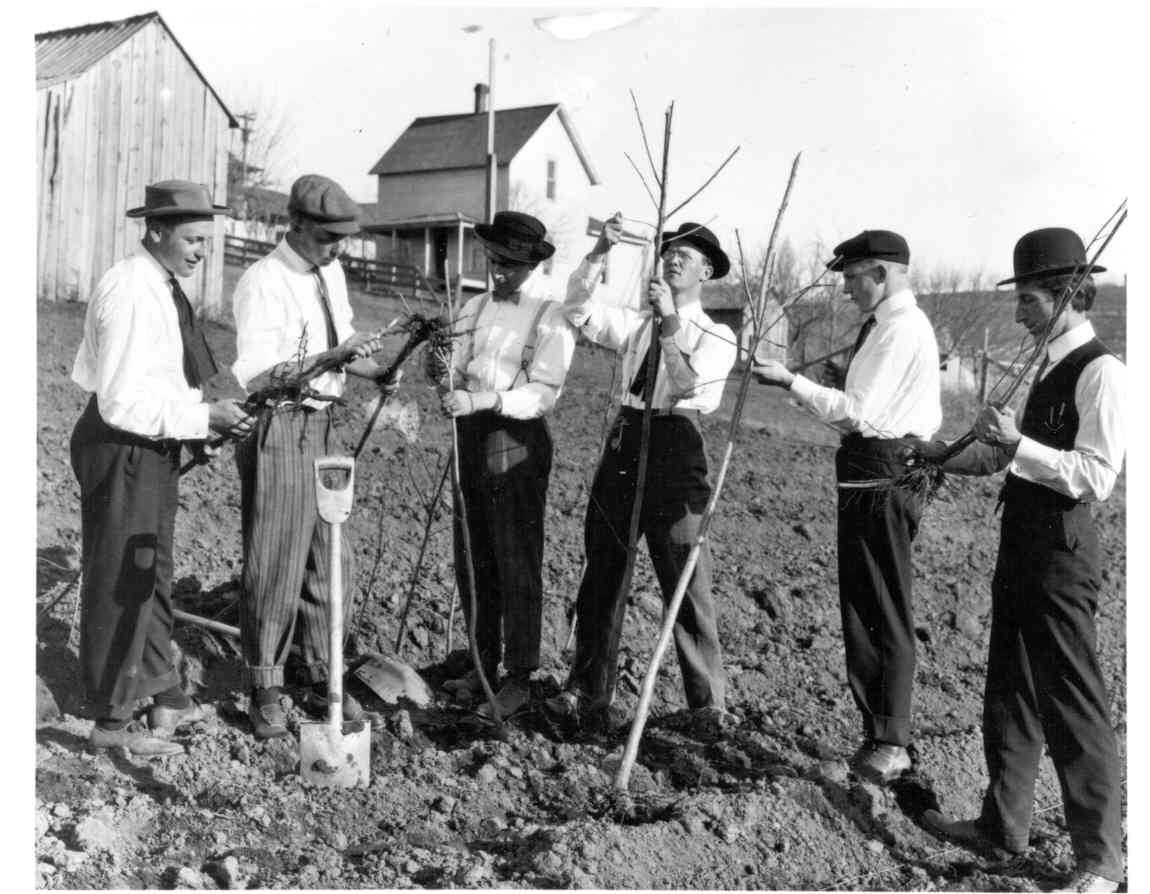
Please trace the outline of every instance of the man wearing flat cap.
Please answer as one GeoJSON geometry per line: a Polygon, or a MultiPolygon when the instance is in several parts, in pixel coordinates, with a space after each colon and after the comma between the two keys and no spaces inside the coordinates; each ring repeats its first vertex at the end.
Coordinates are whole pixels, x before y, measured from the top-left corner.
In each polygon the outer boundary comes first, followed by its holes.
{"type": "Polygon", "coordinates": [[[87,308],[82,338],[72,373],[73,380],[92,396],[71,437],[71,463],[81,489],[82,557],[80,664],[88,709],[97,718],[89,742],[95,748],[122,747],[139,756],[179,755],[184,749],[168,737],[176,728],[203,718],[202,709],[183,692],[171,649],[173,541],[182,445],[202,453],[210,433],[233,436],[245,434],[253,422],[233,399],[204,402],[201,387],[218,369],[192,307],[178,280],[192,277],[203,260],[214,231],[214,217],[228,210],[213,204],[207,187],[179,179],[147,185],[144,204],[126,213],[145,222],[141,250],[114,265],[99,282],[87,308]],[[137,700],[150,697],[149,730],[133,720],[137,700]]]}
{"type": "Polygon", "coordinates": [[[922,507],[919,494],[904,482],[913,438],[931,438],[941,423],[939,355],[933,329],[908,286],[909,247],[899,234],[884,230],[867,230],[837,246],[828,268],[842,273],[844,289],[865,318],[848,361],[843,390],[820,386],[773,360],[755,369],[761,381],[786,388],[820,419],[839,430],[843,438],[835,459],[838,488],[837,546],[839,591],[848,678],[854,699],[862,714],[864,740],[850,763],[857,774],[876,783],[889,782],[909,769],[912,688],[915,664],[915,639],[913,626],[911,544],[917,532],[922,507]]]}
{"type": "Polygon", "coordinates": [[[1014,248],[1014,276],[998,284],[1014,284],[1017,298],[1015,318],[1037,339],[1049,331],[1045,354],[1019,421],[1011,408],[983,407],[973,429],[979,441],[942,465],[947,472],[985,475],[1008,469],[1001,495],[1001,541],[992,586],[992,621],[982,723],[984,751],[990,778],[977,819],[957,821],[930,810],[924,819],[943,835],[963,843],[1021,853],[1028,847],[1036,781],[1044,749],[1048,750],[1061,784],[1066,823],[1078,866],[1064,891],[1115,891],[1122,879],[1121,766],[1108,708],[1109,701],[1096,651],[1095,615],[1101,583],[1099,542],[1090,507],[1110,496],[1125,454],[1125,367],[1098,339],[1086,315],[1097,292],[1092,275],[1105,269],[1088,264],[1080,237],[1070,229],[1048,228],[1025,234],[1014,248]]]}
{"type": "MultiPolygon", "coordinates": [[[[382,369],[369,357],[380,347],[376,337],[354,331],[346,283],[338,258],[345,238],[359,231],[359,207],[336,182],[312,173],[294,181],[289,196],[290,229],[272,252],[246,270],[237,285],[233,300],[238,354],[232,369],[240,384],[252,392],[297,369],[303,353],[305,365],[329,358],[343,365],[322,373],[307,383],[316,395],[305,400],[302,407],[285,404],[261,408],[255,433],[236,447],[241,486],[244,561],[240,621],[242,647],[252,692],[248,716],[259,739],[286,735],[290,700],[284,693],[284,666],[295,634],[299,633],[306,683],[302,707],[319,715],[326,710],[330,584],[328,576],[331,527],[319,521],[316,505],[313,462],[331,451],[331,399],[342,396],[347,373],[377,381],[382,369]]],[[[345,692],[344,714],[353,720],[363,716],[361,707],[345,692]]],[[[352,550],[343,545],[343,580],[352,581],[352,550]]]]}
{"type": "MultiPolygon", "coordinates": [[[[630,519],[635,499],[644,402],[649,399],[653,412],[640,526],[666,603],[670,601],[697,535],[701,518],[711,494],[700,417],[717,409],[738,349],[730,328],[711,322],[700,304],[703,283],[724,277],[731,264],[712,231],[696,223],[684,223],[674,232],[661,233],[662,279],[651,279],[645,292],[649,307],[641,311],[594,301],[594,294],[607,254],[622,236],[622,217],[618,213],[607,220],[595,246],[570,277],[565,308],[569,320],[590,340],[621,354],[620,406],[594,479],[585,524],[586,565],[576,604],[576,645],[573,665],[564,692],[547,703],[556,712],[609,721],[616,685],[619,644],[628,594],[619,592],[625,570],[630,519]],[[653,381],[647,381],[648,348],[655,337],[657,358],[653,381]]],[[[726,716],[725,681],[712,592],[709,546],[704,543],[674,626],[674,637],[688,708],[720,719],[726,716]]]]}
{"type": "MultiPolygon", "coordinates": [[[[489,264],[494,288],[467,301],[456,320],[457,336],[450,359],[429,353],[429,373],[441,387],[443,412],[457,419],[461,495],[466,505],[469,541],[475,576],[476,634],[484,675],[492,681],[502,658],[506,675],[494,697],[502,717],[512,714],[529,702],[531,674],[539,665],[542,628],[544,520],[553,446],[546,419],[559,398],[574,353],[575,337],[562,312],[560,302],[525,293],[532,272],[555,252],[542,221],[519,211],[499,211],[490,224],[475,225],[489,264]],[[449,382],[447,362],[453,367],[449,382]]],[[[464,554],[462,519],[457,507],[455,522],[455,573],[466,616],[471,621],[471,587],[464,554]]],[[[483,688],[474,667],[468,673],[445,683],[445,688],[469,699],[483,688]]]]}

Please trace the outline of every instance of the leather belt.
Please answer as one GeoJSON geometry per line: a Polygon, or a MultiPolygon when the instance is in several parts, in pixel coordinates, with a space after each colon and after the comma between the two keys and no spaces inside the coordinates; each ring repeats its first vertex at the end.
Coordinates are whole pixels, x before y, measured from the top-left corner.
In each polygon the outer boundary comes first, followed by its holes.
{"type": "MultiPolygon", "coordinates": [[[[697,422],[701,421],[701,411],[697,409],[683,408],[652,408],[652,417],[661,418],[673,416],[679,416],[697,422]]],[[[643,414],[643,409],[635,407],[624,405],[621,410],[631,413],[639,415],[643,414]]]]}

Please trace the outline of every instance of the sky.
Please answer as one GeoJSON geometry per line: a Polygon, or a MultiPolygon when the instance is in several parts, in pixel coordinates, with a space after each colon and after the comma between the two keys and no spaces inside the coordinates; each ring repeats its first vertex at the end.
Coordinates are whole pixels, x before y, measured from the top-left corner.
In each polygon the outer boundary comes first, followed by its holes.
{"type": "MultiPolygon", "coordinates": [[[[567,107],[602,183],[592,194],[595,207],[653,221],[655,209],[624,154],[642,161],[643,149],[629,90],[634,90],[649,134],[660,141],[665,107],[674,102],[668,183],[672,205],[691,194],[737,145],[739,153],[713,184],[673,222],[707,220],[729,249],[737,227],[749,253],[765,245],[796,152],[803,156],[782,231],[802,253],[829,248],[864,228],[894,229],[908,238],[914,263],[925,269],[952,268],[999,278],[1009,274],[1013,244],[1022,233],[1043,226],[1070,226],[1088,241],[1128,192],[1136,143],[1121,138],[1122,123],[1130,114],[1128,58],[1116,50],[1133,26],[1114,12],[1090,10],[1088,38],[1083,35],[1083,6],[1003,9],[731,8],[712,10],[684,7],[652,9],[631,24],[581,40],[559,40],[534,25],[538,17],[581,11],[587,7],[401,6],[368,2],[313,5],[290,3],[169,3],[149,0],[52,0],[24,12],[32,33],[157,10],[233,112],[257,108],[289,130],[276,159],[285,189],[300,172],[319,171],[340,180],[357,200],[374,201],[373,164],[415,117],[471,111],[474,83],[488,80],[489,38],[496,41],[494,91],[496,108],[560,102],[567,107]]],[[[1133,241],[1121,234],[1107,250],[1106,265],[1119,280],[1128,267],[1133,241]]]]}

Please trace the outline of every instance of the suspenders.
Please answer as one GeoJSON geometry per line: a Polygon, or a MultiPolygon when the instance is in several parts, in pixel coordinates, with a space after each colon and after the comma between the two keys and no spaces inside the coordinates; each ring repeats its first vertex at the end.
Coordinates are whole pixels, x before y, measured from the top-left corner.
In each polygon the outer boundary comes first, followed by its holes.
{"type": "MultiPolygon", "coordinates": [[[[529,369],[533,361],[538,341],[538,332],[543,316],[554,302],[543,300],[535,314],[525,340],[520,359],[520,367],[507,391],[511,390],[517,383],[520,373],[530,384],[529,369]]],[[[486,292],[480,297],[475,316],[476,326],[491,299],[491,292],[486,292]]]]}

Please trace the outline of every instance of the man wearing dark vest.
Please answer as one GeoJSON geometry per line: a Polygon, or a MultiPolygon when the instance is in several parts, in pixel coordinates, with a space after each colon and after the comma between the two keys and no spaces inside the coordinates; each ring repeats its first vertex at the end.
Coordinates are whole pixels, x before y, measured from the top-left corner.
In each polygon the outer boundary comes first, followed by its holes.
{"type": "Polygon", "coordinates": [[[842,272],[844,289],[865,318],[848,363],[843,389],[825,387],[790,372],[776,360],[755,367],[760,381],[789,389],[810,411],[842,433],[841,447],[836,454],[838,581],[848,679],[854,699],[862,714],[864,741],[850,761],[859,776],[881,783],[890,782],[910,767],[911,706],[916,654],[913,618],[911,546],[923,511],[919,495],[902,481],[911,438],[930,438],[941,423],[939,356],[933,329],[908,286],[909,247],[901,235],[885,230],[867,230],[837,246],[828,268],[842,272]]]}
{"type": "Polygon", "coordinates": [[[1077,868],[1064,891],[1114,892],[1122,878],[1121,769],[1096,647],[1095,615],[1101,583],[1099,546],[1089,504],[1106,499],[1115,484],[1125,453],[1124,366],[1097,338],[1087,316],[1096,292],[1089,274],[1064,311],[1051,321],[1056,301],[1087,266],[1082,240],[1071,230],[1051,228],[1025,234],[1014,247],[1014,276],[998,284],[1016,283],[1016,320],[1037,337],[1049,326],[1051,338],[1019,424],[1012,409],[983,408],[973,430],[980,441],[943,465],[944,470],[960,474],[988,474],[1009,469],[1001,495],[1002,521],[998,560],[992,584],[993,611],[982,726],[989,781],[978,819],[957,821],[930,810],[925,821],[943,835],[971,846],[988,845],[1017,854],[1027,849],[1036,781],[1045,744],[1057,770],[1077,868]]]}
{"type": "MultiPolygon", "coordinates": [[[[380,348],[378,337],[354,331],[345,277],[338,259],[347,237],[360,231],[360,208],[337,183],[321,175],[309,174],[296,178],[289,195],[290,228],[274,250],[247,269],[237,284],[233,299],[238,354],[232,369],[240,385],[254,392],[281,375],[320,360],[338,360],[342,365],[313,377],[307,384],[316,395],[298,405],[287,402],[261,409],[256,432],[236,447],[241,486],[244,567],[240,608],[241,640],[251,692],[248,715],[257,739],[288,735],[287,712],[292,702],[284,692],[284,666],[296,632],[299,636],[306,682],[300,705],[313,715],[326,713],[331,527],[318,519],[313,460],[333,451],[331,399],[343,395],[347,373],[377,382],[383,390],[392,386],[380,380],[381,368],[369,356],[380,348]]],[[[342,555],[345,605],[353,596],[352,556],[344,527],[342,555]]],[[[345,689],[344,714],[348,720],[363,717],[362,707],[345,689]]]]}
{"type": "Polygon", "coordinates": [[[172,179],[145,187],[145,205],[127,211],[129,217],[145,219],[141,249],[105,272],[88,304],[81,341],[71,378],[92,396],[70,439],[71,463],[81,489],[82,559],[80,662],[88,709],[97,718],[89,742],[95,748],[122,747],[141,757],[183,753],[183,747],[165,736],[176,728],[203,718],[202,709],[183,692],[171,649],[173,544],[182,445],[202,454],[210,432],[235,437],[249,432],[252,421],[233,399],[204,402],[201,387],[218,369],[179,280],[194,275],[214,232],[214,217],[228,210],[213,203],[205,185],[172,179]],[[149,730],[132,721],[137,700],[150,696],[149,730]]]}

